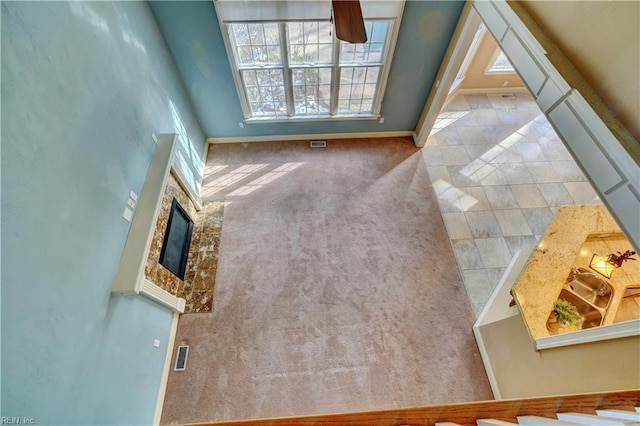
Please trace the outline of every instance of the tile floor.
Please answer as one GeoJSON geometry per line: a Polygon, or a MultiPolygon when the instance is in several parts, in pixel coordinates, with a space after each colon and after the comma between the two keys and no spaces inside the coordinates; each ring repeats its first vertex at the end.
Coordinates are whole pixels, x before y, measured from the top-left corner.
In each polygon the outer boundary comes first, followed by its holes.
{"type": "Polygon", "coordinates": [[[430,138],[422,151],[471,303],[477,318],[513,255],[524,246],[536,241],[543,233],[559,207],[565,205],[601,203],[599,198],[530,95],[521,93],[458,95],[443,108],[430,138]]]}

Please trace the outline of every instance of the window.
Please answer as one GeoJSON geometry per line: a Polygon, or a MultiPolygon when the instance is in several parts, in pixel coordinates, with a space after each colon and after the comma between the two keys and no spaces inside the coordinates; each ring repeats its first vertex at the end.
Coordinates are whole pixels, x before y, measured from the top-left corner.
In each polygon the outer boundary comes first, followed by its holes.
{"type": "Polygon", "coordinates": [[[231,60],[245,117],[250,120],[279,119],[312,119],[374,117],[379,113],[383,93],[383,83],[388,61],[390,40],[393,27],[393,20],[365,20],[368,42],[363,44],[352,44],[338,40],[335,36],[331,23],[326,21],[273,22],[234,22],[226,24],[231,60]]]}
{"type": "Polygon", "coordinates": [[[515,70],[504,53],[498,48],[494,54],[485,73],[515,73],[515,70]]]}

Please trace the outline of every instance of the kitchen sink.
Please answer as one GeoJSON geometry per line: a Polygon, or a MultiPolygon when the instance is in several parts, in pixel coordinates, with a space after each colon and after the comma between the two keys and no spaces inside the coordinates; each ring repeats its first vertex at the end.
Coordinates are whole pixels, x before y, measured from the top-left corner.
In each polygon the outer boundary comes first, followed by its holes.
{"type": "Polygon", "coordinates": [[[576,294],[589,303],[601,309],[606,309],[611,301],[613,294],[613,289],[611,285],[599,277],[588,270],[583,268],[575,268],[570,275],[570,280],[566,286],[576,294]]]}
{"type": "Polygon", "coordinates": [[[607,308],[609,307],[614,291],[612,286],[606,281],[587,269],[574,267],[568,277],[565,286],[560,292],[558,298],[567,301],[577,308],[578,319],[574,324],[561,326],[557,322],[553,310],[550,314],[547,320],[547,329],[555,334],[561,329],[565,332],[580,330],[599,326],[603,323],[607,308]]]}
{"type": "MultiPolygon", "coordinates": [[[[601,325],[604,319],[604,311],[588,302],[568,288],[563,288],[559,294],[558,298],[570,303],[577,308],[578,319],[567,331],[572,331],[572,329],[586,329],[596,327],[601,325]]],[[[546,324],[548,329],[553,332],[558,330],[560,326],[557,324],[555,316],[552,310],[549,316],[546,324]]]]}

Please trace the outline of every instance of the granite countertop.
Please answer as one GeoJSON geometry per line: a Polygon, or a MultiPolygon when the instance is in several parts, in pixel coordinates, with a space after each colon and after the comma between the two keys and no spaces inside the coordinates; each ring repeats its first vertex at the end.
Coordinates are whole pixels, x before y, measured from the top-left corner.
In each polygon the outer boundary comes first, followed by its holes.
{"type": "MultiPolygon", "coordinates": [[[[552,309],[553,304],[564,286],[573,266],[587,268],[593,252],[603,255],[619,250],[624,251],[632,248],[613,219],[604,206],[599,205],[561,207],[542,237],[512,289],[512,294],[521,313],[532,340],[553,335],[546,329],[546,323],[552,309]]],[[[616,270],[608,282],[614,287],[614,293],[604,319],[604,324],[612,323],[626,287],[640,284],[640,261],[626,262],[622,268],[616,270]]]]}

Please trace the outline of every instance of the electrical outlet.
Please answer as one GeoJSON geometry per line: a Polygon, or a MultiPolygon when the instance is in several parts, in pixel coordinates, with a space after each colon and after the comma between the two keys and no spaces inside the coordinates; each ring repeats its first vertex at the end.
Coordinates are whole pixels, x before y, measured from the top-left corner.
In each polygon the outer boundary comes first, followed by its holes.
{"type": "Polygon", "coordinates": [[[384,117],[380,117],[379,119],[379,123],[382,124],[383,124],[385,120],[384,117]]]}
{"type": "Polygon", "coordinates": [[[138,195],[132,190],[131,189],[129,196],[132,200],[137,201],[138,199],[138,195]]]}
{"type": "Polygon", "coordinates": [[[127,201],[127,205],[132,209],[136,208],[135,207],[135,201],[133,199],[129,198],[127,201]]]}
{"type": "Polygon", "coordinates": [[[244,123],[242,122],[238,122],[238,124],[240,128],[244,128],[244,123]]]}
{"type": "Polygon", "coordinates": [[[160,340],[158,339],[154,339],[153,346],[155,348],[159,348],[160,344],[160,340]]]}

